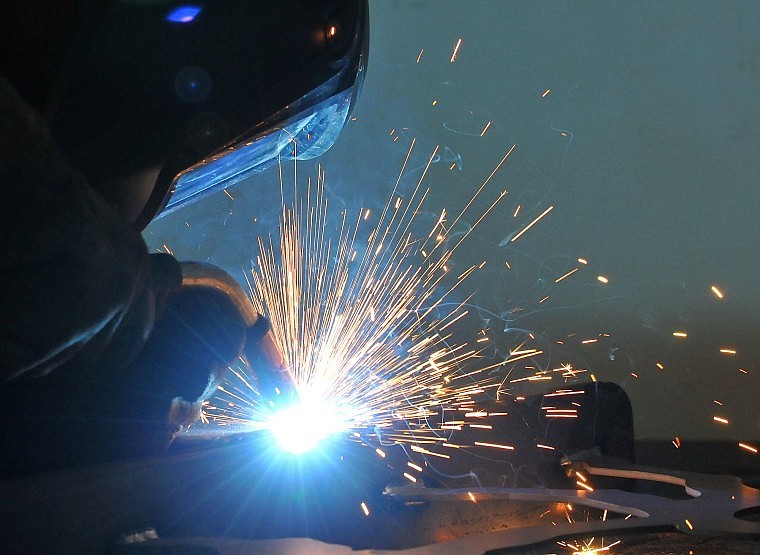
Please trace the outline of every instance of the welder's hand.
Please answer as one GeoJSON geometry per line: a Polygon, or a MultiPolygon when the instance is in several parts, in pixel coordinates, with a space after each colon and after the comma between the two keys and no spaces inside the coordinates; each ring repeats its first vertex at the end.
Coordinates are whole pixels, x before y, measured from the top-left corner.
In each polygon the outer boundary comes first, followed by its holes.
{"type": "Polygon", "coordinates": [[[286,365],[282,354],[275,341],[270,324],[266,318],[260,315],[255,324],[248,328],[244,354],[250,365],[256,378],[260,392],[266,403],[273,406],[289,402],[297,395],[296,386],[291,373],[286,365]]]}

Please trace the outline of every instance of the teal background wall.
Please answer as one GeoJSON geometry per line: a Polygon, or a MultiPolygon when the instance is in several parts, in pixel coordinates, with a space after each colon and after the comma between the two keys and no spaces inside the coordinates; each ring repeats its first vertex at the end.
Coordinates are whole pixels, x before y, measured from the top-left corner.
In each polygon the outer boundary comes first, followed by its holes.
{"type": "MultiPolygon", "coordinates": [[[[473,238],[457,264],[486,259],[488,264],[468,285],[482,311],[482,324],[508,344],[503,328],[527,329],[556,350],[547,365],[572,361],[597,376],[623,385],[633,402],[638,437],[751,441],[760,437],[758,405],[760,361],[760,222],[760,5],[756,2],[635,2],[379,1],[372,2],[370,60],[363,93],[354,117],[332,149],[319,160],[299,164],[299,176],[316,175],[317,162],[326,169],[328,192],[337,208],[380,207],[389,194],[413,136],[418,140],[403,187],[413,186],[430,151],[439,144],[441,155],[426,180],[432,192],[427,207],[433,214],[463,206],[513,143],[517,147],[475,210],[484,208],[503,188],[510,192],[473,238]],[[516,243],[498,244],[551,205],[554,210],[516,243]],[[577,266],[581,270],[558,284],[554,280],[577,266]],[[721,301],[710,292],[713,284],[726,293],[721,301]],[[676,329],[689,333],[685,340],[672,337],[676,329]],[[722,347],[736,348],[736,356],[719,353],[722,347]],[[729,418],[728,426],[714,422],[715,415],[729,418]],[[450,57],[459,38],[462,42],[454,62],[450,57]],[[597,280],[598,274],[610,278],[606,286],[597,280]]],[[[155,222],[144,234],[153,250],[169,248],[181,259],[207,260],[219,264],[241,280],[255,253],[255,236],[275,232],[280,190],[276,169],[229,190],[234,200],[221,193],[203,203],[155,222]]]]}

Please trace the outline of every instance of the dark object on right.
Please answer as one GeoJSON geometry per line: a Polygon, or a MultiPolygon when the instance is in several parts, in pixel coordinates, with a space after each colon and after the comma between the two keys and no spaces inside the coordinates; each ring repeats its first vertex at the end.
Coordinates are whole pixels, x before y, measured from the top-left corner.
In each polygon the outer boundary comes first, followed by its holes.
{"type": "MultiPolygon", "coordinates": [[[[491,429],[466,426],[452,431],[448,443],[460,446],[456,451],[457,456],[449,460],[412,452],[411,456],[417,464],[424,465],[431,471],[424,474],[425,486],[451,488],[478,486],[515,488],[522,487],[575,488],[576,477],[569,479],[562,467],[562,461],[603,456],[633,463],[635,458],[633,415],[628,395],[616,384],[605,382],[591,382],[556,389],[540,395],[534,395],[518,400],[477,402],[477,411],[489,414],[481,419],[473,415],[465,419],[469,422],[481,421],[491,429]],[[503,445],[511,448],[499,448],[494,445],[503,445]]],[[[624,482],[610,478],[594,477],[593,487],[627,487],[624,482]]],[[[445,421],[462,420],[466,412],[455,414],[445,411],[445,421]]]]}

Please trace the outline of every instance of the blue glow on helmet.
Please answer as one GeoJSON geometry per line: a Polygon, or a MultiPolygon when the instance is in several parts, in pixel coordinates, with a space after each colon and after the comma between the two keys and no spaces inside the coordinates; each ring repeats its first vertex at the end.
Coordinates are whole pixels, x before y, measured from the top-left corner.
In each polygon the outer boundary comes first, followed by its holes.
{"type": "Polygon", "coordinates": [[[189,23],[193,21],[202,10],[202,8],[198,6],[180,6],[170,12],[166,17],[167,21],[175,23],[189,23]]]}

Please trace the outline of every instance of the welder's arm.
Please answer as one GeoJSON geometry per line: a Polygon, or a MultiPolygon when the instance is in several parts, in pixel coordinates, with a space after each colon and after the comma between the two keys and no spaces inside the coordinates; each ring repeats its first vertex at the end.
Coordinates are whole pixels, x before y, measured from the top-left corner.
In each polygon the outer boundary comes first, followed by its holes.
{"type": "Polygon", "coordinates": [[[271,402],[292,397],[296,392],[295,384],[281,352],[276,343],[269,321],[255,310],[249,297],[237,282],[226,272],[220,268],[210,264],[195,262],[182,262],[182,288],[208,288],[224,295],[234,306],[246,328],[246,335],[243,354],[249,363],[263,397],[271,402]]]}
{"type": "Polygon", "coordinates": [[[0,380],[44,375],[75,359],[85,364],[98,358],[128,326],[132,332],[129,346],[124,345],[123,352],[134,352],[150,330],[154,300],[148,251],[139,234],[130,228],[66,161],[56,147],[41,117],[19,97],[15,90],[0,75],[0,190],[2,194],[0,205],[0,308],[0,380]]]}
{"type": "Polygon", "coordinates": [[[296,388],[292,375],[285,362],[282,354],[277,346],[269,321],[263,315],[258,315],[254,324],[248,328],[244,353],[253,370],[257,380],[260,391],[266,401],[275,404],[281,401],[286,401],[297,394],[296,388]]]}

